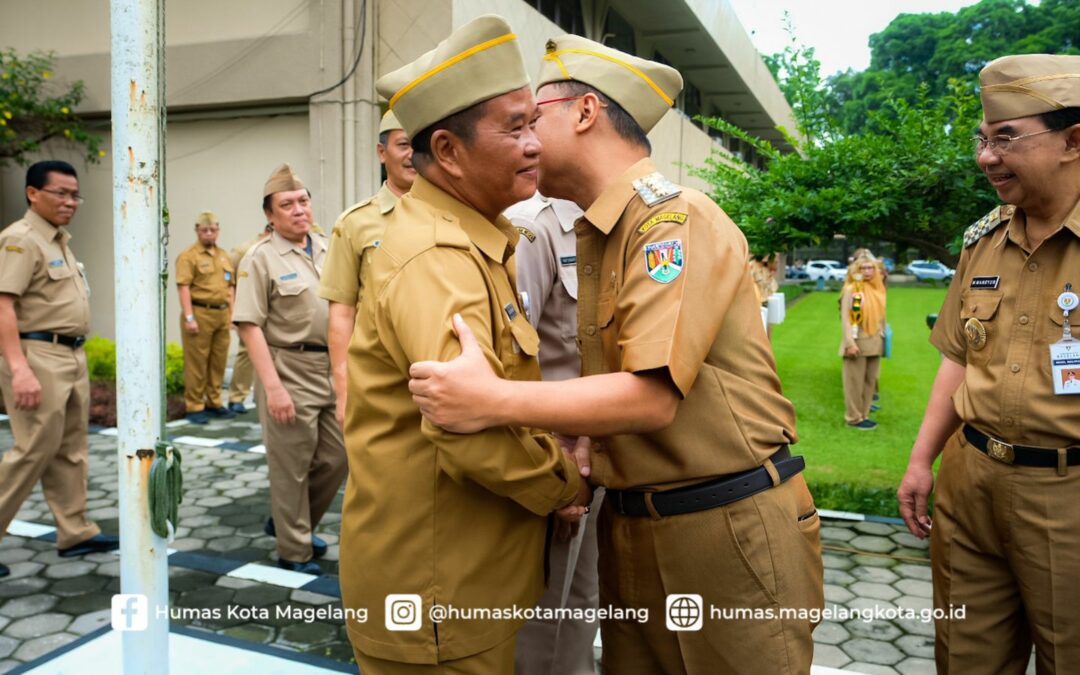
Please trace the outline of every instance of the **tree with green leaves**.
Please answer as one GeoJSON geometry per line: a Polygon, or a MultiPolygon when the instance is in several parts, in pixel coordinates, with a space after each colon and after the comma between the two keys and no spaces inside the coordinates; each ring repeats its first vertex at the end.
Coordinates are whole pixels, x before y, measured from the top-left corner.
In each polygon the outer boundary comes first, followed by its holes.
{"type": "Polygon", "coordinates": [[[80,148],[89,162],[97,162],[106,153],[100,148],[102,137],[88,130],[84,121],[72,111],[84,97],[84,85],[80,80],[70,85],[59,85],[52,81],[54,56],[50,53],[33,53],[21,57],[12,49],[0,51],[0,163],[10,160],[20,164],[29,164],[31,154],[39,150],[43,143],[51,139],[61,138],[80,148]]]}

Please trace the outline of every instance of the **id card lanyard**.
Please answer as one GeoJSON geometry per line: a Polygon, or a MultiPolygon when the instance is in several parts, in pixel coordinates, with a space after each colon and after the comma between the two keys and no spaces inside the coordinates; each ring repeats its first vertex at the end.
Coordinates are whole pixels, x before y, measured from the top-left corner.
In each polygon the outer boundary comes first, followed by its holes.
{"type": "Polygon", "coordinates": [[[1063,312],[1063,334],[1061,340],[1050,345],[1051,372],[1055,395],[1080,395],[1080,342],[1072,336],[1070,318],[1070,313],[1080,307],[1080,299],[1072,289],[1072,283],[1067,283],[1057,299],[1058,306],[1063,312]]]}

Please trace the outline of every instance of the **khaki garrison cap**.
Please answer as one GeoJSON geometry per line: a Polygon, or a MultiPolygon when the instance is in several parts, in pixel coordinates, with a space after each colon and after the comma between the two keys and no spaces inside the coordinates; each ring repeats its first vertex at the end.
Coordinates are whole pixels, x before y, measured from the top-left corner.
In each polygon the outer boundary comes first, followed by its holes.
{"type": "Polygon", "coordinates": [[[304,189],[305,187],[300,179],[292,170],[290,166],[286,163],[281,165],[274,170],[264,185],[264,197],[274,193],[304,189]]]}
{"type": "Polygon", "coordinates": [[[217,217],[212,211],[203,211],[197,217],[195,223],[196,226],[203,225],[213,225],[219,222],[217,217]]]}
{"type": "Polygon", "coordinates": [[[985,121],[990,123],[1042,114],[1063,108],[1080,107],[1080,56],[1031,54],[1001,57],[987,64],[980,73],[981,97],[985,121]]]}
{"type": "Polygon", "coordinates": [[[465,24],[434,48],[409,64],[380,78],[376,83],[377,92],[389,99],[389,107],[401,123],[403,130],[411,137],[436,122],[484,101],[529,85],[529,80],[517,38],[503,18],[492,15],[485,15],[465,24]]]}
{"type": "Polygon", "coordinates": [[[564,81],[577,81],[595,88],[616,102],[635,119],[645,132],[649,132],[671,107],[683,87],[683,79],[677,70],[668,66],[624,53],[579,36],[567,34],[548,40],[537,86],[564,81]]]}
{"type": "Polygon", "coordinates": [[[402,129],[402,126],[392,111],[388,110],[382,117],[378,131],[380,135],[389,131],[402,129]]]}

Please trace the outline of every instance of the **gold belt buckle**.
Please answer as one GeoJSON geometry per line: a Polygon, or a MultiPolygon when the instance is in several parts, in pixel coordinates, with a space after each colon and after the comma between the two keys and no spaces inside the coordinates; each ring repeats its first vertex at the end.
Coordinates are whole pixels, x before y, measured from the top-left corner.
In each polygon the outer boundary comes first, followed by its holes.
{"type": "Polygon", "coordinates": [[[1008,464],[1014,464],[1015,457],[1013,445],[1003,442],[993,438],[989,438],[987,449],[990,457],[998,461],[1008,464]]]}

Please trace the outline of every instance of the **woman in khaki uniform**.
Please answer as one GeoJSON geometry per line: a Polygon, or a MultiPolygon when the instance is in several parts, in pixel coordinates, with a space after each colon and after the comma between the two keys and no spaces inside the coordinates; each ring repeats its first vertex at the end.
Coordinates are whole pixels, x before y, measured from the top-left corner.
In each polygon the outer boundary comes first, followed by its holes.
{"type": "Polygon", "coordinates": [[[845,420],[848,426],[862,430],[876,429],[877,423],[869,419],[880,373],[880,365],[884,347],[886,293],[877,260],[865,252],[851,263],[841,297],[841,314],[842,337],[840,355],[843,359],[843,381],[845,404],[845,420]]]}

